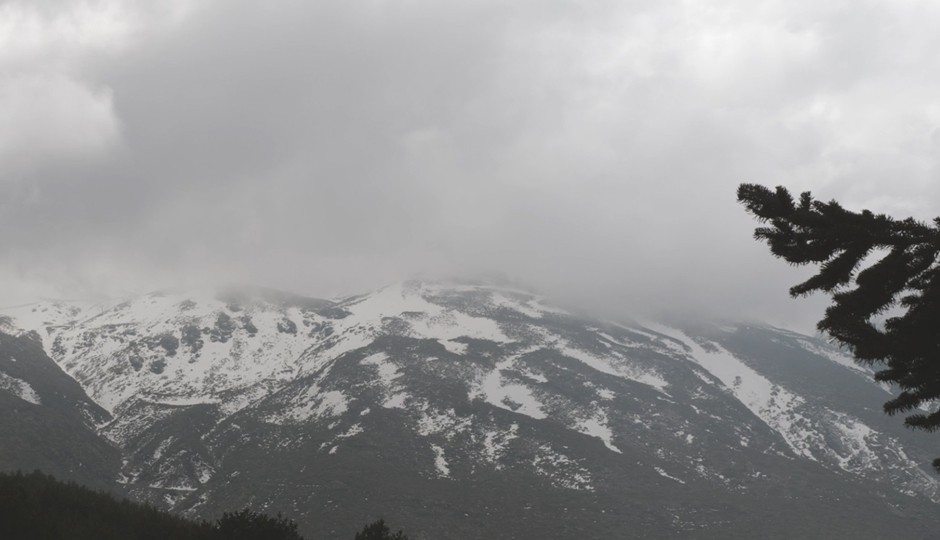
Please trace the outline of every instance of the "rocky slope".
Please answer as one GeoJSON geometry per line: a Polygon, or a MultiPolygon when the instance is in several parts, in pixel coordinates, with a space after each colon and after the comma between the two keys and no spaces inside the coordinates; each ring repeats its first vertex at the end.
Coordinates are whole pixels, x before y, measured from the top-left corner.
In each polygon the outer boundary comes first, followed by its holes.
{"type": "MultiPolygon", "coordinates": [[[[408,282],[339,301],[317,300],[264,290],[244,290],[219,294],[159,292],[118,304],[41,303],[10,309],[0,347],[21,340],[40,345],[63,371],[91,398],[76,422],[122,456],[114,477],[133,496],[183,513],[208,516],[245,505],[282,511],[302,523],[312,538],[346,538],[362,523],[381,514],[406,527],[414,538],[712,537],[724,538],[929,536],[936,530],[940,483],[925,467],[935,452],[936,439],[904,430],[879,408],[890,394],[840,351],[817,339],[755,324],[672,328],[652,323],[619,325],[569,313],[526,291],[474,284],[408,282]]],[[[39,386],[5,363],[0,352],[0,412],[45,406],[39,386]]]]}

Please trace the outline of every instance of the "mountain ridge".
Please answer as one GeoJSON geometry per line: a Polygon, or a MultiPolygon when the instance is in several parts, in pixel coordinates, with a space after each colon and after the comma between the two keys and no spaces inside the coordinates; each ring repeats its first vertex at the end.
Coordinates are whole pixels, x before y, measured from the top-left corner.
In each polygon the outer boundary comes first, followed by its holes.
{"type": "Polygon", "coordinates": [[[611,534],[629,523],[650,534],[744,535],[760,525],[759,512],[776,504],[805,512],[834,528],[846,521],[822,516],[809,502],[849,497],[848,490],[871,490],[875,495],[836,505],[862,523],[930,510],[940,497],[940,483],[925,470],[930,443],[894,425],[876,408],[890,395],[837,349],[816,338],[758,325],[717,326],[696,330],[651,323],[611,323],[554,307],[546,298],[516,289],[464,283],[406,281],[362,295],[333,300],[308,299],[295,295],[153,293],[122,303],[91,308],[59,303],[20,314],[54,360],[112,418],[91,428],[120,451],[123,460],[116,478],[132,496],[180,512],[199,516],[251,502],[293,512],[299,523],[369,520],[363,496],[415,521],[415,538],[433,538],[443,530],[433,516],[448,515],[467,539],[483,515],[519,538],[535,537],[511,519],[557,526],[563,517],[570,533],[611,534]],[[581,516],[558,510],[567,504],[581,504],[581,516]],[[662,496],[674,504],[636,502],[645,495],[656,501],[662,496]],[[386,494],[368,481],[383,477],[386,494]],[[439,494],[427,500],[409,489],[439,494]],[[460,506],[477,513],[457,518],[460,506]],[[485,499],[503,500],[501,509],[485,499]]]}

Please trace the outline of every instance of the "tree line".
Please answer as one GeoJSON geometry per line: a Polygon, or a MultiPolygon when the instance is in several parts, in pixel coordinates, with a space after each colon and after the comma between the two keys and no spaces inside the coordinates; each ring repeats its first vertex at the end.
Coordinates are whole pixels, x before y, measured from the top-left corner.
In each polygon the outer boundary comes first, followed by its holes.
{"type": "MultiPolygon", "coordinates": [[[[215,522],[191,520],[159,510],[149,505],[116,499],[109,494],[95,491],[72,482],[62,482],[49,475],[36,471],[32,473],[0,473],[0,538],[7,540],[59,539],[78,540],[305,540],[299,533],[297,524],[281,515],[271,516],[248,509],[225,513],[215,522]]],[[[355,536],[355,540],[409,540],[403,532],[392,533],[382,519],[367,525],[355,536]]]]}

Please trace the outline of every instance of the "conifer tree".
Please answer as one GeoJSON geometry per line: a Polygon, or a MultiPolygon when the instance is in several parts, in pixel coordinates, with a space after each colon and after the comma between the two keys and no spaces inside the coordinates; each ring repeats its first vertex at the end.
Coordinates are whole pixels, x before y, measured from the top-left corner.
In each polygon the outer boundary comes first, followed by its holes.
{"type": "Polygon", "coordinates": [[[396,533],[392,534],[389,528],[385,523],[383,518],[367,525],[355,536],[355,540],[408,540],[408,537],[400,530],[396,533]]]}
{"type": "MultiPolygon", "coordinates": [[[[807,191],[796,201],[784,187],[777,187],[775,191],[756,184],[742,184],[738,189],[738,201],[765,225],[755,230],[754,238],[766,242],[774,255],[794,265],[818,265],[817,275],[789,289],[791,296],[797,297],[820,291],[831,295],[832,303],[817,327],[848,348],[859,363],[878,367],[876,380],[897,385],[901,393],[883,405],[888,415],[910,412],[916,408],[940,400],[940,244],[940,216],[929,224],[909,218],[901,220],[864,210],[860,213],[847,210],[834,201],[825,203],[814,199],[807,191]],[[885,321],[879,322],[877,317],[896,307],[885,321]]],[[[909,414],[904,421],[907,426],[932,432],[940,429],[940,410],[936,412],[909,414]]],[[[940,472],[939,458],[932,463],[940,472]]]]}
{"type": "Polygon", "coordinates": [[[298,525],[291,520],[286,518],[279,513],[275,518],[246,508],[240,511],[232,513],[227,512],[217,521],[217,528],[222,538],[226,540],[303,540],[298,531],[298,525]]]}

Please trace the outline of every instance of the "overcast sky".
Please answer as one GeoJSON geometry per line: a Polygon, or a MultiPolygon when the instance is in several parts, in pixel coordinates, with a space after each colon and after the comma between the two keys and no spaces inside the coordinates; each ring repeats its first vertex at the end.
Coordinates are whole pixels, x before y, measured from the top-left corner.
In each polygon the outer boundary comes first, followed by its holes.
{"type": "Polygon", "coordinates": [[[320,296],[363,291],[412,275],[501,275],[575,303],[617,314],[664,310],[730,317],[754,317],[805,330],[820,316],[824,302],[790,300],[786,289],[807,274],[776,259],[750,237],[755,223],[734,200],[738,183],[781,184],[853,207],[930,219],[940,213],[940,31],[940,3],[914,0],[556,1],[444,1],[0,0],[0,305],[40,296],[120,295],[179,284],[229,282],[260,284],[320,296]]]}

